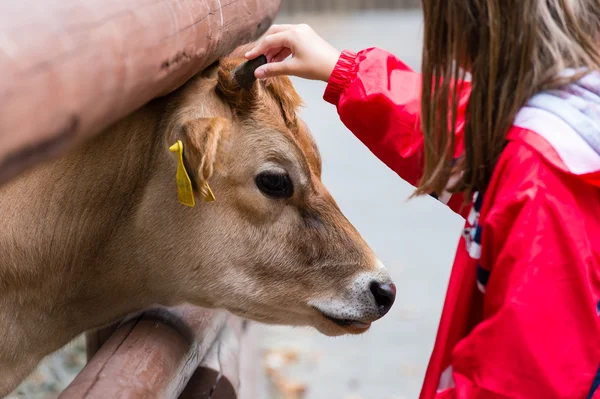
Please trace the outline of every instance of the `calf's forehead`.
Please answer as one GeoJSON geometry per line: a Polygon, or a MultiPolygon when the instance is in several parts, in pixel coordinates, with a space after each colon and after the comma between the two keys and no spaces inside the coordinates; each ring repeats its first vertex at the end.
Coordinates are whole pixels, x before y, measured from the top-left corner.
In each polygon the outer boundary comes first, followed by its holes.
{"type": "Polygon", "coordinates": [[[259,128],[256,134],[264,135],[264,139],[273,141],[281,151],[293,152],[293,155],[299,158],[300,163],[305,165],[309,170],[306,171],[315,175],[320,179],[322,170],[322,162],[319,150],[313,136],[304,121],[298,117],[294,126],[287,126],[280,111],[271,109],[265,107],[253,115],[254,122],[259,128]]]}
{"type": "Polygon", "coordinates": [[[321,156],[314,138],[303,121],[299,120],[298,129],[294,132],[290,132],[292,135],[301,151],[306,158],[312,172],[320,178],[322,171],[322,161],[321,156]]]}
{"type": "MultiPolygon", "coordinates": [[[[276,146],[281,150],[293,151],[294,155],[287,153],[297,159],[309,173],[321,177],[321,158],[313,138],[305,123],[298,118],[297,111],[302,105],[302,101],[289,78],[282,76],[256,81],[251,89],[242,89],[234,78],[236,69],[247,60],[242,58],[231,57],[221,60],[218,72],[217,91],[222,99],[230,104],[235,115],[240,118],[242,130],[249,128],[251,134],[255,133],[268,135],[279,143],[283,137],[291,146],[276,146]],[[278,138],[271,135],[278,135],[283,136],[278,138]]],[[[256,138],[252,138],[256,145],[256,138]]],[[[286,154],[278,154],[284,157],[286,154]]]]}

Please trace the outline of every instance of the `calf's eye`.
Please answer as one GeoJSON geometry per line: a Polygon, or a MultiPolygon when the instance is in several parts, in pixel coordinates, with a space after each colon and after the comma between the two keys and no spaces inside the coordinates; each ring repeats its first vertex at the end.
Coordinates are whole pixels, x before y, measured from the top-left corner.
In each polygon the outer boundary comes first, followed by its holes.
{"type": "Polygon", "coordinates": [[[286,174],[270,172],[262,172],[256,177],[255,181],[258,188],[262,193],[270,197],[279,199],[284,198],[290,198],[293,194],[293,185],[290,177],[286,174]]]}

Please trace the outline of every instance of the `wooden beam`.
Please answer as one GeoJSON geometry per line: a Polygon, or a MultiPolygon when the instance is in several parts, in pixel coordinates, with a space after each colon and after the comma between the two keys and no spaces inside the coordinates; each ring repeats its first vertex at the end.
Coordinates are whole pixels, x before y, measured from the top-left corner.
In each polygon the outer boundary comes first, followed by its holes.
{"type": "Polygon", "coordinates": [[[121,324],[121,320],[109,326],[93,331],[89,331],[85,333],[86,356],[88,363],[93,357],[108,340],[121,324]]]}
{"type": "Polygon", "coordinates": [[[170,309],[161,308],[143,313],[120,325],[107,341],[89,361],[85,367],[59,398],[64,399],[72,399],[121,398],[125,399],[144,398],[178,398],[191,377],[218,337],[229,316],[225,312],[208,310],[186,305],[170,309]]]}
{"type": "Polygon", "coordinates": [[[253,351],[256,346],[248,327],[249,323],[237,317],[230,316],[220,334],[194,374],[178,399],[235,399],[243,397],[247,399],[256,399],[254,375],[247,375],[258,368],[257,357],[251,359],[253,366],[252,370],[245,369],[242,364],[245,354],[253,351]]]}
{"type": "MultiPolygon", "coordinates": [[[[258,342],[259,327],[254,323],[229,315],[211,346],[202,358],[198,355],[199,365],[189,379],[185,388],[179,396],[180,399],[257,399],[258,395],[258,382],[260,374],[257,362],[260,358],[258,342]]],[[[97,352],[119,328],[119,324],[88,333],[87,338],[88,360],[92,364],[104,364],[105,370],[108,364],[104,359],[105,355],[101,354],[96,359],[92,359],[97,352]]],[[[91,397],[89,393],[83,394],[86,383],[82,380],[89,380],[97,372],[96,376],[106,373],[99,370],[97,366],[89,366],[88,376],[80,375],[73,384],[69,391],[65,391],[64,397],[71,398],[91,397]],[[79,386],[76,392],[74,386],[79,386]]],[[[166,316],[169,320],[173,320],[173,315],[168,313],[153,314],[152,319],[166,316]]],[[[147,339],[160,339],[162,328],[157,332],[151,332],[147,339]]],[[[129,327],[122,326],[117,333],[119,342],[123,342],[121,337],[122,331],[129,332],[129,327]]],[[[126,374],[131,373],[130,369],[123,369],[115,372],[123,379],[126,374]]],[[[139,378],[155,380],[157,376],[140,374],[139,378]]],[[[146,384],[142,381],[131,385],[138,386],[146,384]]],[[[109,349],[114,346],[114,342],[106,345],[109,349]]],[[[205,339],[204,344],[211,341],[205,339]]],[[[183,328],[189,331],[189,326],[183,328]]],[[[114,366],[108,365],[109,370],[114,366]]],[[[183,384],[184,379],[179,379],[183,384]]],[[[95,388],[97,393],[99,388],[95,388]]]]}
{"type": "Polygon", "coordinates": [[[0,13],[0,147],[0,184],[38,162],[58,156],[154,98],[172,91],[198,72],[239,45],[257,38],[269,27],[278,10],[280,0],[105,0],[3,0],[0,13]]]}

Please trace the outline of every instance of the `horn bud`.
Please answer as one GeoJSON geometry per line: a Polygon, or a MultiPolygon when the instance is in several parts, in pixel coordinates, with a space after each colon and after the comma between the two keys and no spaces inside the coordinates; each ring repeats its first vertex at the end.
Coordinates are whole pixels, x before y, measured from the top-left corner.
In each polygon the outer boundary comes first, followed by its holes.
{"type": "Polygon", "coordinates": [[[245,90],[250,90],[256,80],[256,78],[254,74],[257,68],[267,63],[267,57],[262,55],[254,59],[245,62],[236,68],[233,72],[233,79],[239,86],[241,88],[245,90]]]}

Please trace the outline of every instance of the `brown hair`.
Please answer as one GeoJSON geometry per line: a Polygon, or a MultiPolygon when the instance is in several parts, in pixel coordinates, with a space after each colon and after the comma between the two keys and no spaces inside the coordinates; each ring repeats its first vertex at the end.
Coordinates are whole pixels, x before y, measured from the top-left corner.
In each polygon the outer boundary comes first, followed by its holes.
{"type": "Polygon", "coordinates": [[[444,189],[469,194],[486,188],[496,163],[505,145],[506,135],[518,110],[536,93],[541,90],[562,85],[581,77],[559,78],[559,73],[567,68],[600,69],[600,0],[423,0],[425,28],[422,69],[422,125],[425,141],[425,163],[424,174],[416,194],[441,193],[444,189]],[[458,65],[468,69],[471,75],[471,92],[466,109],[464,131],[464,155],[457,164],[452,165],[454,151],[460,84],[452,83],[464,81],[466,74],[458,65]],[[451,187],[447,187],[450,176],[462,172],[462,177],[451,187]]]}

